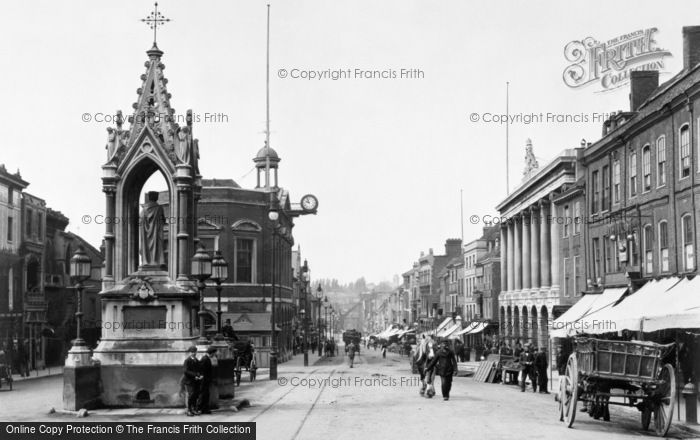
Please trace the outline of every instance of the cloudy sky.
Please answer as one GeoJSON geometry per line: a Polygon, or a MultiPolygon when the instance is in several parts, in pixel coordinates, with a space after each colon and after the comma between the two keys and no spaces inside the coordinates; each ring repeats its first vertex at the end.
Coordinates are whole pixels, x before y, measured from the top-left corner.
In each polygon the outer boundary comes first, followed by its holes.
{"type": "MultiPolygon", "coordinates": [[[[316,277],[333,277],[347,282],[364,275],[369,281],[385,280],[410,268],[422,250],[441,249],[446,238],[460,236],[460,189],[464,189],[465,241],[476,238],[484,224],[470,224],[470,216],[496,215],[494,207],[506,195],[505,125],[491,122],[488,113],[505,114],[506,82],[510,83],[510,114],[586,115],[587,122],[514,122],[510,127],[511,187],[517,186],[523,173],[525,140],[530,137],[542,165],[562,150],[599,137],[602,125],[595,115],[628,108],[628,87],[603,92],[600,83],[575,89],[565,85],[561,74],[570,63],[563,54],[567,43],[589,37],[603,42],[641,29],[656,28],[655,45],[672,53],[663,59],[662,82],[677,72],[682,66],[682,28],[698,10],[696,2],[676,2],[672,8],[649,1],[528,2],[510,1],[285,1],[271,1],[271,103],[272,145],[281,155],[280,182],[296,200],[308,192],[320,198],[319,215],[298,219],[295,236],[316,277]],[[328,70],[352,73],[336,80],[300,78],[328,70]],[[388,71],[387,78],[358,78],[357,71],[388,71]],[[420,69],[419,78],[400,78],[401,69],[420,69]]],[[[106,126],[103,114],[130,113],[153,34],[140,20],[152,9],[152,2],[38,1],[6,4],[0,17],[0,116],[2,136],[0,160],[11,172],[19,168],[31,191],[71,219],[70,229],[99,246],[104,226],[81,223],[82,216],[103,214],[100,167],[105,160],[106,126]]],[[[247,188],[255,185],[251,159],[263,144],[265,120],[265,1],[184,1],[160,0],[159,7],[170,21],[158,36],[173,106],[180,115],[190,108],[203,119],[194,126],[201,153],[200,167],[205,178],[231,178],[247,188]],[[226,115],[225,119],[204,121],[205,113],[226,115]]]]}

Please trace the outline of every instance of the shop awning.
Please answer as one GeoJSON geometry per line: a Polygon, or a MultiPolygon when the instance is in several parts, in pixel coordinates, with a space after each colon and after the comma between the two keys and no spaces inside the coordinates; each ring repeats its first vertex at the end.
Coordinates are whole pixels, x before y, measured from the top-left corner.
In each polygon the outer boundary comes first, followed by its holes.
{"type": "Polygon", "coordinates": [[[678,284],[680,279],[676,277],[665,278],[665,279],[649,281],[637,291],[610,306],[588,315],[584,318],[588,326],[580,332],[591,334],[600,334],[625,330],[640,331],[642,317],[656,315],[655,309],[667,302],[670,295],[668,291],[678,284]]]}
{"type": "Polygon", "coordinates": [[[693,280],[684,279],[666,293],[666,298],[651,310],[646,311],[640,320],[641,331],[650,332],[664,329],[681,328],[700,328],[700,276],[696,276],[693,280]]]}
{"type": "Polygon", "coordinates": [[[476,334],[481,332],[488,326],[488,322],[472,322],[463,329],[455,334],[455,336],[465,335],[470,334],[476,334]]]}
{"type": "Polygon", "coordinates": [[[588,329],[595,323],[589,317],[605,310],[609,308],[618,301],[627,290],[627,287],[622,288],[607,288],[600,294],[591,294],[585,295],[566,312],[554,321],[550,330],[550,338],[572,336],[578,333],[588,333],[588,329]]]}
{"type": "Polygon", "coordinates": [[[441,331],[437,332],[437,337],[441,337],[445,338],[448,337],[456,331],[460,329],[461,329],[461,321],[459,321],[451,326],[447,326],[441,331]]]}
{"type": "Polygon", "coordinates": [[[450,323],[454,323],[456,321],[456,317],[453,319],[452,317],[448,317],[436,328],[436,332],[439,333],[447,327],[448,327],[450,323]]]}
{"type": "Polygon", "coordinates": [[[569,336],[569,329],[578,321],[583,317],[595,310],[597,310],[602,306],[606,306],[617,301],[624,293],[628,289],[624,288],[610,288],[599,294],[588,294],[583,296],[563,314],[553,322],[549,334],[550,338],[565,337],[569,336]],[[608,304],[601,304],[606,301],[608,304]],[[594,307],[598,304],[598,308],[594,307]]]}

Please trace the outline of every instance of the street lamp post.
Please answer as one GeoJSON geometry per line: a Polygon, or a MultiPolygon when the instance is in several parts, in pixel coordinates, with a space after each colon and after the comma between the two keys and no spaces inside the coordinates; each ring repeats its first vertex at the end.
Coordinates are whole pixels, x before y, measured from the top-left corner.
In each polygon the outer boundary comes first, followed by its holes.
{"type": "Polygon", "coordinates": [[[322,356],[321,329],[321,316],[320,318],[321,310],[321,302],[323,298],[323,290],[319,282],[319,284],[316,291],[316,295],[318,307],[317,320],[318,345],[318,350],[319,356],[322,356]]]}
{"type": "Polygon", "coordinates": [[[197,286],[199,295],[199,310],[198,314],[199,318],[199,337],[197,343],[199,345],[208,345],[209,341],[206,337],[205,326],[205,319],[206,313],[204,309],[204,291],[206,287],[205,280],[211,277],[212,273],[212,260],[201,243],[191,261],[191,274],[198,282],[197,286]]]}
{"type": "Polygon", "coordinates": [[[304,264],[301,270],[302,274],[302,283],[304,294],[304,307],[301,311],[303,328],[304,333],[303,342],[303,350],[304,366],[308,366],[309,362],[308,353],[308,317],[307,319],[308,306],[309,270],[307,260],[304,260],[304,264]]]}
{"type": "Polygon", "coordinates": [[[70,350],[65,365],[72,366],[89,365],[90,361],[90,351],[81,335],[82,315],[83,317],[82,306],[82,296],[84,288],[83,284],[90,276],[92,263],[85,251],[83,246],[79,246],[70,261],[70,270],[71,278],[75,285],[77,296],[75,318],[76,316],[76,337],[70,350]]]}
{"type": "Polygon", "coordinates": [[[217,333],[214,339],[217,341],[223,340],[221,318],[222,314],[221,305],[221,293],[222,289],[221,285],[228,277],[228,265],[219,250],[217,250],[212,261],[212,272],[211,279],[216,283],[217,299],[217,333]]]}
{"type": "Polygon", "coordinates": [[[277,354],[276,331],[275,291],[276,279],[276,252],[277,254],[276,242],[279,226],[278,221],[279,217],[279,213],[276,208],[271,208],[268,213],[268,217],[272,224],[272,256],[271,254],[272,266],[271,305],[271,339],[269,363],[269,380],[277,380],[277,354]]]}

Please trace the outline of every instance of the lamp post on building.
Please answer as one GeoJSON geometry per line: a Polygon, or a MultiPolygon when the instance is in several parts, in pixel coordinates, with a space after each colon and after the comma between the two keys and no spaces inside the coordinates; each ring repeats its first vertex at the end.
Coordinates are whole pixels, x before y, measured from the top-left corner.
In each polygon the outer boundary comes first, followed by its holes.
{"type": "Polygon", "coordinates": [[[199,310],[198,314],[199,320],[199,338],[197,342],[198,345],[206,345],[209,343],[205,333],[205,320],[206,312],[204,309],[204,291],[206,287],[205,280],[211,277],[212,273],[212,260],[201,243],[200,243],[196,253],[192,258],[191,263],[191,271],[192,277],[198,281],[197,287],[199,295],[199,310]]]}
{"type": "Polygon", "coordinates": [[[70,261],[70,269],[71,279],[74,284],[77,293],[76,304],[76,314],[75,312],[77,330],[76,337],[70,350],[66,361],[66,365],[72,366],[89,365],[90,350],[81,336],[81,328],[83,312],[82,311],[82,296],[84,288],[84,283],[90,276],[92,263],[82,246],[79,246],[70,261]]]}

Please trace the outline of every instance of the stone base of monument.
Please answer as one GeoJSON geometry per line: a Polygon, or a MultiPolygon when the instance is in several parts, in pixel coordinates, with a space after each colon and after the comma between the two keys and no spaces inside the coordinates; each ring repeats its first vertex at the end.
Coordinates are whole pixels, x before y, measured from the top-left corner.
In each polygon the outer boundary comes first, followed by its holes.
{"type": "Polygon", "coordinates": [[[102,406],[101,396],[102,392],[101,370],[99,365],[79,366],[73,366],[65,365],[63,372],[64,381],[63,396],[63,410],[76,411],[83,409],[94,409],[102,406]]]}
{"type": "Polygon", "coordinates": [[[185,407],[185,393],[180,381],[183,374],[183,369],[181,365],[104,365],[100,368],[103,383],[102,404],[106,407],[141,407],[152,408],[185,407]]]}

